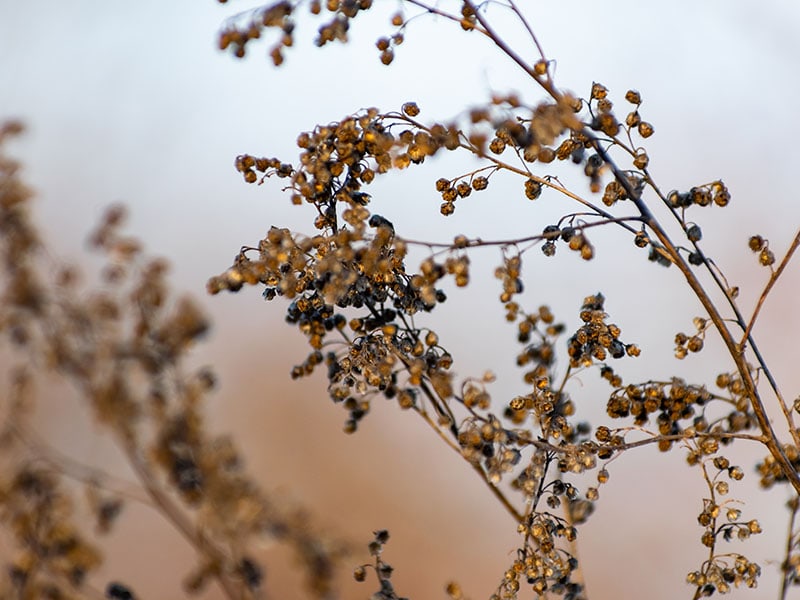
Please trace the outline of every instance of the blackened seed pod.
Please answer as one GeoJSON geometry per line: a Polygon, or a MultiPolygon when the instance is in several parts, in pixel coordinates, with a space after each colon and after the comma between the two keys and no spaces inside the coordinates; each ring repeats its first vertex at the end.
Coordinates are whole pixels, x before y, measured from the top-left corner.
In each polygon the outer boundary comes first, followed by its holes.
{"type": "Polygon", "coordinates": [[[644,231],[640,231],[635,234],[634,243],[637,247],[642,248],[646,247],[649,243],[649,239],[647,235],[644,231]]]}
{"type": "Polygon", "coordinates": [[[702,230],[698,225],[694,224],[689,226],[686,231],[687,237],[690,241],[695,242],[699,241],[702,237],[702,230]]]}
{"type": "Polygon", "coordinates": [[[588,159],[584,169],[585,174],[590,177],[594,177],[598,175],[601,168],[603,164],[602,158],[597,154],[593,154],[588,159]]]}
{"type": "Polygon", "coordinates": [[[698,252],[693,252],[688,255],[688,261],[691,265],[698,266],[703,264],[703,258],[698,252]]]}
{"type": "Polygon", "coordinates": [[[556,225],[547,225],[543,230],[543,237],[547,240],[557,240],[561,234],[561,229],[556,225]]]}
{"type": "Polygon", "coordinates": [[[106,587],[105,596],[111,600],[135,600],[135,595],[123,584],[116,582],[112,582],[106,587]]]}

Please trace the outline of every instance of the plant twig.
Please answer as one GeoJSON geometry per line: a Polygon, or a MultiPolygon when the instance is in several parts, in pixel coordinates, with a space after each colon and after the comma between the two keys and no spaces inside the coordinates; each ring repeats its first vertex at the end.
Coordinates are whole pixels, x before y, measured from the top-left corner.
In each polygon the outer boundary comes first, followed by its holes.
{"type": "Polygon", "coordinates": [[[785,600],[789,589],[791,577],[790,576],[790,566],[789,562],[792,550],[795,544],[794,531],[798,511],[800,508],[800,502],[798,497],[793,497],[789,502],[790,515],[785,550],[785,557],[781,564],[782,580],[780,594],[780,599],[785,600]]]}
{"type": "Polygon", "coordinates": [[[205,556],[214,564],[219,566],[213,573],[228,600],[239,600],[243,597],[233,580],[223,571],[226,560],[223,553],[209,542],[167,493],[156,482],[150,470],[140,455],[138,450],[132,442],[126,440],[121,443],[124,452],[131,466],[145,490],[159,510],[187,540],[198,552],[205,556]]]}
{"type": "MultiPolygon", "coordinates": [[[[490,481],[481,467],[477,464],[468,461],[470,465],[484,483],[509,514],[514,518],[515,522],[520,523],[523,521],[524,517],[512,504],[499,488],[490,481]]],[[[458,453],[463,458],[460,448],[453,443],[452,441],[430,417],[424,410],[417,409],[417,412],[423,419],[451,449],[458,453]]]]}

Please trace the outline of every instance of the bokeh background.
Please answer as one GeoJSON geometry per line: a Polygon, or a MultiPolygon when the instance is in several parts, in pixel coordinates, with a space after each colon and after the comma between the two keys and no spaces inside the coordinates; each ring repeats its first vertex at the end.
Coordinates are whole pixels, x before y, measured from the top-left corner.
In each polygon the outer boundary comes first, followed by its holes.
{"type": "MultiPolygon", "coordinates": [[[[273,224],[309,232],[309,211],[291,205],[276,185],[247,186],[232,166],[237,153],[294,158],[296,134],[370,106],[396,110],[405,100],[417,101],[425,119],[445,119],[487,98],[491,91],[516,91],[533,102],[539,93],[488,43],[432,16],[413,21],[390,69],[380,65],[373,40],[391,31],[387,20],[400,3],[386,0],[353,24],[350,46],[316,49],[310,41],[318,22],[300,20],[296,45],[279,71],[272,67],[263,43],[241,62],[217,50],[215,35],[223,20],[251,3],[76,1],[25,0],[0,5],[0,116],[23,119],[29,131],[13,147],[37,193],[36,216],[55,259],[86,264],[84,238],[108,204],[122,202],[131,208],[128,230],[171,261],[174,287],[197,296],[216,325],[207,343],[195,351],[196,364],[213,364],[222,384],[208,408],[216,430],[234,432],[256,477],[265,488],[304,504],[327,530],[365,544],[378,527],[392,531],[387,558],[395,567],[398,591],[412,598],[441,598],[446,581],[457,579],[471,598],[489,597],[518,544],[514,525],[466,465],[408,413],[378,402],[355,436],[341,433],[345,413],[327,400],[322,376],[292,383],[288,370],[305,356],[304,342],[282,320],[283,306],[264,303],[255,289],[228,296],[205,297],[205,280],[227,268],[240,246],[257,242],[273,224]]],[[[657,130],[647,144],[653,173],[664,190],[724,179],[734,198],[729,208],[697,211],[708,251],[742,292],[742,304],[748,311],[767,277],[745,245],[748,235],[762,233],[779,256],[800,224],[796,195],[799,129],[793,104],[800,95],[797,67],[800,56],[800,5],[789,0],[644,3],[536,2],[523,3],[563,87],[585,96],[594,80],[604,83],[621,106],[625,89],[636,88],[644,95],[643,115],[657,130]]],[[[681,451],[665,456],[646,449],[615,461],[595,513],[579,540],[591,597],[671,599],[691,594],[683,578],[705,558],[696,519],[705,487],[699,472],[686,467],[681,451]]],[[[610,315],[645,352],[620,368],[627,380],[680,376],[707,382],[729,366],[714,339],[703,353],[679,364],[672,357],[672,337],[701,312],[674,270],[656,268],[624,238],[611,231],[592,237],[599,258],[588,264],[563,251],[547,262],[534,251],[526,266],[525,305],[549,304],[559,318],[573,322],[583,296],[603,290],[610,315]]],[[[545,193],[535,205],[523,199],[519,181],[493,182],[488,192],[461,201],[453,218],[440,217],[434,179],[459,175],[472,163],[446,157],[375,185],[373,207],[408,237],[445,241],[458,232],[492,238],[535,232],[569,209],[564,200],[545,193]]],[[[431,317],[461,376],[478,375],[489,367],[500,375],[491,390],[499,405],[525,389],[514,364],[514,329],[504,322],[493,271],[500,255],[488,250],[473,258],[473,283],[431,317]]],[[[131,507],[113,536],[101,578],[130,581],[143,598],[177,597],[193,552],[146,507],[131,507]]],[[[752,467],[762,451],[742,449],[739,457],[749,476],[733,492],[746,501],[743,514],[760,518],[766,533],[737,548],[764,567],[761,589],[749,597],[775,597],[777,565],[785,534],[784,489],[760,494],[752,467]]],[[[798,267],[791,265],[767,304],[755,332],[788,398],[797,396],[798,267]]],[[[66,398],[40,414],[40,431],[80,461],[116,464],[100,431],[66,398]]],[[[273,546],[258,550],[267,567],[267,585],[274,597],[304,598],[289,556],[273,546]]],[[[588,373],[572,392],[580,412],[602,419],[603,393],[588,373]]],[[[529,58],[535,52],[501,6],[489,6],[488,13],[529,58]]],[[[347,597],[366,597],[370,589],[345,582],[347,597]]],[[[573,172],[577,189],[586,184],[573,172]]]]}

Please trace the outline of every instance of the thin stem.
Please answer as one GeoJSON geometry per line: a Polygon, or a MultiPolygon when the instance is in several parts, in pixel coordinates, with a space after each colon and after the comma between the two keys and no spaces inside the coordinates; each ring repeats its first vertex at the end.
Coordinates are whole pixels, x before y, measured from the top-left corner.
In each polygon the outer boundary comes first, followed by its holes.
{"type": "Polygon", "coordinates": [[[619,452],[656,443],[663,441],[685,441],[689,439],[715,439],[719,440],[728,439],[740,439],[752,441],[760,443],[765,443],[765,436],[740,433],[729,433],[725,432],[713,433],[698,433],[690,438],[683,434],[658,435],[633,442],[628,442],[620,444],[603,446],[605,448],[619,452]]]}
{"type": "MultiPolygon", "coordinates": [[[[497,34],[489,24],[485,17],[480,13],[474,3],[469,0],[464,0],[464,2],[474,13],[478,21],[496,46],[507,56],[543,87],[548,90],[552,89],[552,84],[547,80],[543,79],[535,73],[534,67],[530,65],[509,46],[502,37],[497,34]]],[[[542,56],[544,60],[544,54],[542,51],[542,56]]]]}
{"type": "Polygon", "coordinates": [[[791,556],[791,552],[794,546],[794,531],[798,510],[800,507],[800,498],[795,497],[790,500],[789,507],[791,512],[788,527],[785,551],[785,557],[781,565],[782,577],[780,596],[780,600],[785,600],[790,586],[790,568],[789,561],[791,556]]]}
{"type": "Polygon", "coordinates": [[[98,468],[87,465],[71,457],[39,439],[35,432],[20,425],[11,425],[9,430],[33,452],[36,457],[50,464],[60,472],[74,480],[99,487],[116,496],[152,506],[150,498],[143,494],[141,488],[130,482],[114,476],[98,468]]]}
{"type": "MultiPolygon", "coordinates": [[[[524,517],[511,503],[501,490],[490,481],[479,464],[468,461],[471,467],[475,470],[494,496],[514,519],[516,523],[521,523],[524,517]]],[[[463,458],[460,448],[453,443],[452,441],[430,417],[424,410],[417,408],[416,411],[423,419],[449,447],[459,454],[463,458]]]]}
{"type": "Polygon", "coordinates": [[[514,0],[509,0],[509,5],[511,9],[516,15],[527,31],[538,51],[540,56],[543,61],[547,61],[543,48],[529,23],[517,6],[514,0]]]}
{"type": "MultiPolygon", "coordinates": [[[[537,234],[513,239],[497,240],[483,240],[479,238],[467,240],[465,245],[456,246],[451,242],[433,242],[403,238],[399,236],[396,238],[407,244],[425,246],[431,248],[460,249],[473,248],[491,246],[514,246],[530,242],[548,239],[544,234],[537,234]]],[[[628,221],[639,222],[642,220],[640,216],[623,217],[611,218],[584,224],[573,227],[576,230],[583,230],[610,224],[619,224],[624,226],[628,221]]],[[[636,231],[632,228],[630,228],[631,233],[636,231]]]]}
{"type": "Polygon", "coordinates": [[[241,594],[236,585],[221,569],[226,561],[223,552],[211,544],[167,493],[157,484],[150,470],[140,455],[134,444],[125,439],[121,444],[124,452],[132,468],[139,479],[143,487],[159,510],[187,540],[196,550],[204,555],[214,564],[221,568],[214,570],[214,575],[227,598],[234,600],[241,598],[241,594]]]}
{"type": "MultiPolygon", "coordinates": [[[[437,15],[460,24],[462,22],[462,18],[453,14],[444,11],[419,0],[404,0],[408,3],[423,9],[429,13],[437,15]]],[[[474,30],[484,35],[488,36],[487,32],[476,26],[474,30]]]]}

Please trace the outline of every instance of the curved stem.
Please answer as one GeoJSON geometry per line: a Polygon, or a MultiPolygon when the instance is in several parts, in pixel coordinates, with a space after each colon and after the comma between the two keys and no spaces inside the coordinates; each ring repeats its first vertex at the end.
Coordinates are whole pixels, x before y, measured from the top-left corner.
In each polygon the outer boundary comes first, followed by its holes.
{"type": "MultiPolygon", "coordinates": [[[[121,446],[134,472],[139,479],[143,487],[159,510],[187,540],[196,550],[208,558],[214,564],[223,567],[226,561],[223,552],[209,542],[174,501],[156,482],[150,470],[140,455],[135,445],[127,440],[122,440],[121,446]]],[[[214,576],[220,585],[225,596],[231,600],[238,600],[242,595],[235,583],[220,569],[214,570],[214,576]]]]}
{"type": "Polygon", "coordinates": [[[798,511],[800,504],[797,497],[790,499],[789,508],[791,512],[788,526],[787,537],[785,548],[785,556],[781,565],[782,577],[780,592],[780,599],[785,600],[791,583],[790,568],[789,561],[794,544],[794,530],[798,511]]]}
{"type": "MultiPolygon", "coordinates": [[[[501,490],[489,480],[480,465],[470,462],[470,466],[473,468],[495,497],[505,509],[514,519],[517,523],[521,523],[524,517],[511,503],[501,490]]],[[[460,448],[453,443],[449,438],[441,429],[430,417],[424,410],[417,409],[417,412],[423,419],[449,447],[459,454],[463,458],[460,448]]]]}

